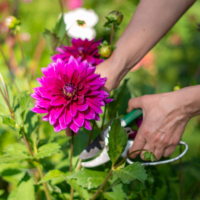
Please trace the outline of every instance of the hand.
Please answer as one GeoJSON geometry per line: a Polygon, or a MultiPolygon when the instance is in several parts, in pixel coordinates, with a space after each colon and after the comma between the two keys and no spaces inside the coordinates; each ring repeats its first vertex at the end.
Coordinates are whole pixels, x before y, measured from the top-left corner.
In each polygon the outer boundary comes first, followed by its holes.
{"type": "MultiPolygon", "coordinates": [[[[167,157],[173,153],[176,147],[179,142],[184,131],[186,125],[191,116],[188,112],[187,105],[188,105],[184,98],[185,98],[186,93],[183,88],[182,90],[174,92],[161,94],[149,95],[144,96],[131,99],[129,101],[127,112],[129,112],[134,109],[139,108],[143,109],[143,121],[139,129],[133,144],[128,153],[140,149],[146,149],[155,154],[156,158],[159,160],[162,156],[167,157]]],[[[142,159],[143,152],[139,152],[129,156],[134,159],[139,153],[142,159]]]]}

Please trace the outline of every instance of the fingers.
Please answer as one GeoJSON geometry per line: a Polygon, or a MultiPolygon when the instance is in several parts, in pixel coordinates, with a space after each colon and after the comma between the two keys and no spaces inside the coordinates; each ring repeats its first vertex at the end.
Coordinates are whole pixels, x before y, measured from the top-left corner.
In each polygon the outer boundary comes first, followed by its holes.
{"type": "Polygon", "coordinates": [[[165,149],[163,155],[164,157],[168,157],[175,151],[176,147],[176,145],[172,145],[174,146],[171,146],[165,149]]]}
{"type": "MultiPolygon", "coordinates": [[[[129,154],[130,153],[137,150],[143,149],[146,143],[146,142],[145,138],[140,136],[139,131],[138,134],[137,134],[133,144],[129,150],[129,154]]],[[[140,151],[135,153],[134,153],[130,155],[130,158],[135,158],[141,153],[140,151]]]]}
{"type": "Polygon", "coordinates": [[[141,101],[141,97],[135,97],[137,98],[133,98],[129,100],[128,105],[127,112],[130,112],[134,109],[143,107],[142,106],[141,101]]]}
{"type": "MultiPolygon", "coordinates": [[[[154,145],[153,145],[146,143],[143,149],[145,149],[151,152],[152,153],[156,152],[155,151],[155,149],[154,145]]],[[[141,152],[140,151],[140,155],[141,159],[145,160],[143,156],[144,152],[145,151],[141,152]]]]}

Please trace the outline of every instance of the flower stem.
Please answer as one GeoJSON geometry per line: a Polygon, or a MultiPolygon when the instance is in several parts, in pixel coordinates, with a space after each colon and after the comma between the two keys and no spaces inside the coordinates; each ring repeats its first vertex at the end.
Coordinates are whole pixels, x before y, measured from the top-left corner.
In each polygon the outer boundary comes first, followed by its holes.
{"type": "Polygon", "coordinates": [[[19,45],[22,58],[22,61],[25,68],[25,74],[28,80],[29,87],[30,89],[30,93],[32,91],[31,87],[31,83],[30,78],[28,73],[28,69],[26,63],[25,62],[24,55],[21,42],[19,35],[19,32],[17,32],[17,38],[19,45]]]}
{"type": "Polygon", "coordinates": [[[61,11],[62,15],[64,12],[63,8],[63,4],[62,0],[59,0],[61,11]]]}
{"type": "MultiPolygon", "coordinates": [[[[70,172],[72,172],[73,171],[72,166],[72,160],[73,154],[74,140],[74,133],[72,130],[71,141],[71,147],[70,162],[70,172]]],[[[70,193],[70,200],[73,200],[73,196],[74,190],[71,186],[70,193]]]]}
{"type": "Polygon", "coordinates": [[[102,189],[104,187],[112,173],[113,172],[112,169],[111,169],[108,174],[104,181],[97,191],[96,192],[91,199],[92,200],[94,200],[102,189]]]}
{"type": "Polygon", "coordinates": [[[112,23],[111,28],[111,32],[110,43],[112,46],[113,40],[114,27],[112,23]]]}
{"type": "Polygon", "coordinates": [[[88,147],[91,141],[93,131],[95,123],[95,120],[93,120],[92,129],[90,132],[88,140],[86,145],[86,149],[88,147]]]}
{"type": "Polygon", "coordinates": [[[4,60],[5,64],[7,67],[10,74],[11,80],[16,87],[17,91],[20,92],[20,91],[17,85],[14,80],[10,65],[6,58],[2,48],[0,43],[0,50],[4,60]]]}
{"type": "Polygon", "coordinates": [[[106,103],[105,108],[103,118],[102,125],[101,126],[101,130],[103,130],[104,126],[105,118],[107,110],[107,105],[106,103]]]}

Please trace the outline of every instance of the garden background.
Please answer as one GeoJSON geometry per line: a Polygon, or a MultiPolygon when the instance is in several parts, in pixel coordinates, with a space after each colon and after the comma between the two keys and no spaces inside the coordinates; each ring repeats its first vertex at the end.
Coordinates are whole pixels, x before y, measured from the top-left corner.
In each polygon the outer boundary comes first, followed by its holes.
{"type": "MultiPolygon", "coordinates": [[[[119,109],[126,110],[128,98],[142,95],[160,93],[173,91],[174,87],[178,85],[182,87],[200,83],[200,32],[198,32],[198,23],[200,23],[200,1],[196,1],[195,3],[186,13],[164,37],[125,78],[128,80],[119,109]]],[[[37,0],[21,0],[9,1],[1,0],[0,5],[0,22],[4,20],[7,15],[14,14],[5,12],[7,6],[6,2],[9,2],[9,6],[13,7],[16,15],[21,20],[21,32],[24,38],[22,44],[25,54],[25,59],[31,72],[36,74],[36,77],[41,77],[41,67],[46,67],[51,61],[50,57],[51,53],[46,45],[42,35],[45,28],[52,30],[60,13],[60,5],[58,0],[45,0],[41,1],[37,0]]],[[[145,167],[149,176],[148,182],[144,184],[136,181],[130,189],[137,195],[131,199],[141,199],[175,200],[180,198],[180,179],[179,161],[154,167],[145,167]]],[[[191,199],[200,180],[200,116],[196,116],[191,119],[187,125],[182,140],[189,144],[189,149],[187,153],[182,159],[182,170],[181,174],[182,194],[182,199],[191,199]]],[[[97,38],[109,39],[110,32],[105,30],[102,25],[105,23],[105,17],[111,10],[118,10],[124,14],[124,18],[119,30],[114,36],[114,44],[120,36],[127,25],[139,1],[133,0],[103,0],[99,1],[83,0],[83,7],[87,9],[92,9],[97,13],[99,20],[95,28],[97,34],[97,38]]],[[[65,131],[55,133],[53,127],[48,124],[50,123],[45,121],[40,129],[41,144],[50,141],[56,141],[62,147],[60,152],[52,155],[48,162],[44,158],[44,170],[58,169],[65,172],[69,169],[69,158],[65,150],[70,144],[70,138],[65,136],[65,131]]],[[[0,164],[0,200],[6,200],[9,194],[16,186],[24,175],[26,167],[23,163],[0,164]]],[[[29,90],[28,85],[22,65],[20,57],[20,49],[10,38],[2,45],[11,63],[16,76],[16,82],[21,90],[29,90]]],[[[2,124],[0,119],[0,154],[3,154],[3,149],[9,145],[19,140],[18,134],[10,128],[2,124]]],[[[11,84],[10,77],[7,68],[4,63],[2,56],[0,56],[0,71],[5,79],[6,84],[11,84]]],[[[77,157],[86,144],[75,144],[74,156],[77,157]]],[[[63,192],[67,186],[66,183],[58,181],[57,185],[63,192]]],[[[40,84],[34,79],[31,87],[36,87],[40,84]]],[[[194,199],[200,199],[200,189],[195,195],[194,199]]],[[[177,147],[176,151],[171,157],[178,155],[180,149],[177,147]]],[[[76,137],[81,137],[85,140],[83,135],[80,134],[76,137]]],[[[64,3],[66,13],[69,10],[64,3]]],[[[0,106],[0,113],[4,111],[0,106]]],[[[2,97],[0,97],[0,103],[2,103],[2,97]]],[[[13,88],[15,94],[18,92],[13,88]]],[[[62,197],[55,197],[56,200],[62,197]]]]}

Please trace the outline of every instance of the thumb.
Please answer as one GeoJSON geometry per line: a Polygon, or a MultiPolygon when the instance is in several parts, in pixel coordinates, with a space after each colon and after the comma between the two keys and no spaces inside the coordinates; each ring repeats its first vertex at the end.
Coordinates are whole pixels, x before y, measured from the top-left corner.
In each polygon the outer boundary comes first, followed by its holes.
{"type": "Polygon", "coordinates": [[[137,98],[133,98],[129,100],[128,105],[127,111],[128,113],[132,111],[133,109],[142,108],[141,97],[135,97],[137,98]]]}

